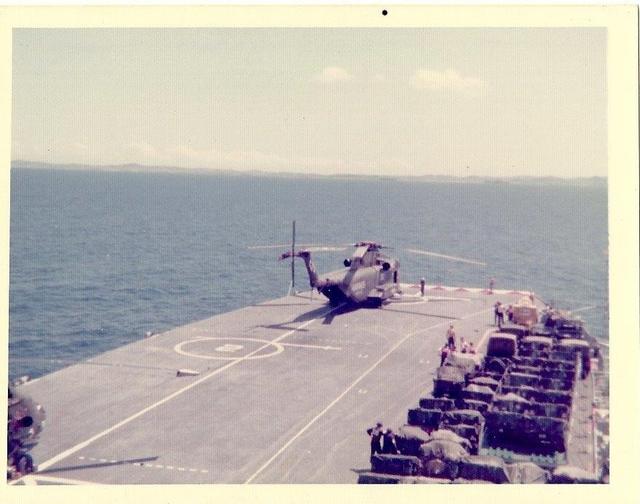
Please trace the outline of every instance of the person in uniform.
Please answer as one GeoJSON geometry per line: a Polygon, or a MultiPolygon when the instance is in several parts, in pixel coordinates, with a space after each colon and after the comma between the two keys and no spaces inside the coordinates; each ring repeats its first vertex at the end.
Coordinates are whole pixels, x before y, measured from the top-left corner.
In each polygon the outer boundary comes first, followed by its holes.
{"type": "Polygon", "coordinates": [[[383,424],[378,422],[375,427],[367,429],[367,433],[371,439],[371,456],[377,453],[382,453],[382,448],[383,424]]]}
{"type": "Polygon", "coordinates": [[[396,442],[395,435],[391,429],[387,429],[384,433],[383,438],[383,443],[382,454],[398,454],[399,452],[396,442]]]}
{"type": "Polygon", "coordinates": [[[503,306],[501,302],[498,302],[496,307],[498,322],[498,327],[501,328],[504,323],[504,304],[503,306]]]}
{"type": "Polygon", "coordinates": [[[441,358],[440,367],[444,366],[444,364],[448,356],[449,352],[449,347],[447,342],[442,348],[441,347],[440,354],[441,358]]]}
{"type": "Polygon", "coordinates": [[[448,329],[446,335],[447,339],[447,343],[449,347],[450,350],[455,351],[456,345],[456,336],[453,324],[451,324],[448,329]]]}

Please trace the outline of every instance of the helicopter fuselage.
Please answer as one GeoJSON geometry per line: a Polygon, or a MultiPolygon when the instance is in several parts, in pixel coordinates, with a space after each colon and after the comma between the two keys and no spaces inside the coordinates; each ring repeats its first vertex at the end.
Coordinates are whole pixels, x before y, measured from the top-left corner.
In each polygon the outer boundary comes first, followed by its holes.
{"type": "MultiPolygon", "coordinates": [[[[321,275],[317,274],[310,257],[310,251],[298,251],[293,255],[303,258],[309,274],[310,285],[328,298],[332,305],[348,303],[380,305],[384,301],[398,292],[398,274],[399,262],[380,253],[378,245],[366,243],[358,246],[352,257],[344,262],[346,268],[321,275]]],[[[291,253],[284,253],[281,258],[291,257],[291,253]]]]}

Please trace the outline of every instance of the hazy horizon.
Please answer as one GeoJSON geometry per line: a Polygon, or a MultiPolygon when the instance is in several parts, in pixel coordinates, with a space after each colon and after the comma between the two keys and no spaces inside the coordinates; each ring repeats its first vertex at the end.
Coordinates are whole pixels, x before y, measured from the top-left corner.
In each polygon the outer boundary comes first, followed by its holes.
{"type": "Polygon", "coordinates": [[[175,168],[343,175],[520,177],[525,176],[570,178],[607,177],[607,146],[606,29],[597,28],[526,28],[276,29],[188,29],[14,29],[13,39],[12,159],[57,164],[112,165],[134,164],[175,168]]]}
{"type": "Polygon", "coordinates": [[[518,175],[498,176],[494,175],[436,174],[410,174],[391,175],[383,173],[357,173],[343,172],[307,173],[299,171],[288,171],[249,169],[245,170],[199,167],[195,166],[191,167],[166,165],[152,165],[136,163],[125,163],[116,165],[110,164],[53,163],[19,159],[11,160],[11,169],[55,169],[81,171],[101,170],[119,172],[152,172],[187,173],[191,172],[202,173],[229,173],[285,176],[334,177],[385,177],[406,179],[417,178],[435,178],[466,179],[470,178],[485,179],[493,179],[497,178],[506,180],[526,178],[539,179],[557,179],[565,181],[589,179],[608,179],[608,175],[576,176],[563,177],[556,175],[518,175]]]}

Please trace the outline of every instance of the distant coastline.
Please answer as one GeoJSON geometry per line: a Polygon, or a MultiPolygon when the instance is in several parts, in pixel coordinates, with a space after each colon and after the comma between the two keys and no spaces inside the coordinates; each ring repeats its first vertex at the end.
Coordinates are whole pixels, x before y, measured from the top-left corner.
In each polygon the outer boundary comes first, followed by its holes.
{"type": "Polygon", "coordinates": [[[545,176],[509,176],[505,177],[475,176],[427,175],[399,175],[395,176],[355,174],[327,174],[288,172],[280,172],[256,170],[226,170],[203,168],[189,168],[173,166],[155,166],[133,163],[114,165],[87,165],[75,163],[65,164],[50,163],[22,160],[15,160],[11,162],[11,169],[65,170],[72,171],[98,171],[128,173],[184,173],[238,176],[248,176],[278,178],[334,179],[343,180],[372,180],[406,182],[475,184],[494,183],[522,185],[560,185],[590,187],[607,187],[607,177],[596,176],[588,177],[574,177],[568,178],[545,176]]]}

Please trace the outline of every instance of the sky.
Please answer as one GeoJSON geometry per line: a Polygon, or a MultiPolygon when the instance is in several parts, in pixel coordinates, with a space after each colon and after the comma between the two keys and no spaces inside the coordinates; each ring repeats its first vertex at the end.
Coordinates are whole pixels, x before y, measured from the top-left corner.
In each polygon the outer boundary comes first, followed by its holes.
{"type": "Polygon", "coordinates": [[[89,165],[140,164],[156,166],[330,174],[589,177],[607,175],[607,105],[606,30],[598,28],[418,28],[302,28],[124,29],[13,29],[12,159],[89,165]]]}

